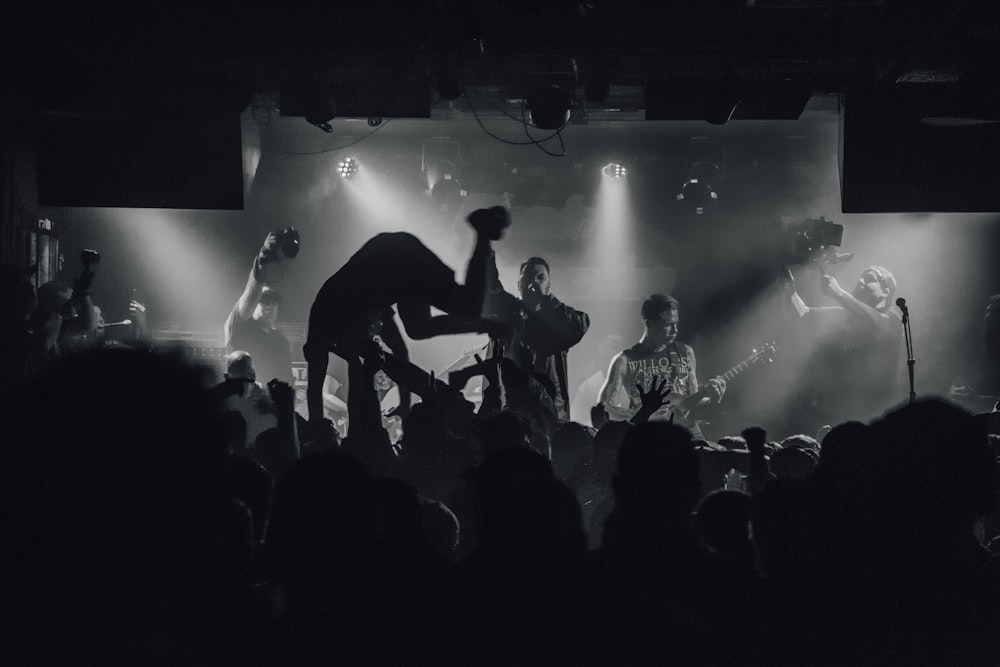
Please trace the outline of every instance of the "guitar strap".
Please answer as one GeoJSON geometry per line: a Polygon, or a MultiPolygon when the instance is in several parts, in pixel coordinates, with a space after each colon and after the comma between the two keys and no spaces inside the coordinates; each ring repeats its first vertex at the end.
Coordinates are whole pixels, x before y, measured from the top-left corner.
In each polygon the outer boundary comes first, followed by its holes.
{"type": "MultiPolygon", "coordinates": [[[[677,390],[676,382],[679,378],[680,371],[680,367],[686,366],[686,355],[679,349],[675,339],[671,344],[678,362],[676,366],[671,364],[669,383],[673,390],[677,390]]],[[[690,385],[685,384],[681,393],[688,396],[688,386],[690,385]]],[[[687,372],[691,372],[689,368],[687,372]]]]}

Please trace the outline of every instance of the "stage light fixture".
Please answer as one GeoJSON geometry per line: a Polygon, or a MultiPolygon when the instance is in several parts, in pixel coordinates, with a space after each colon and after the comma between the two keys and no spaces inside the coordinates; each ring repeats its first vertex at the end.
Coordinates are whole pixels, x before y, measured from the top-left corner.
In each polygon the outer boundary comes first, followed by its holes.
{"type": "Polygon", "coordinates": [[[676,195],[677,200],[683,201],[692,207],[695,213],[699,215],[704,214],[706,207],[718,200],[718,195],[709,182],[695,178],[690,178],[682,185],[681,192],[676,195]]]}
{"type": "Polygon", "coordinates": [[[687,177],[676,198],[689,206],[698,215],[704,214],[709,206],[713,205],[719,200],[718,187],[723,179],[724,147],[720,144],[700,138],[694,138],[689,147],[690,164],[687,177]]]}
{"type": "Polygon", "coordinates": [[[341,177],[347,179],[351,178],[359,169],[359,164],[356,158],[352,157],[348,157],[338,163],[338,172],[341,177]]]}
{"type": "Polygon", "coordinates": [[[467,194],[457,177],[457,170],[455,164],[446,160],[438,160],[427,165],[425,172],[428,185],[427,193],[436,201],[443,205],[449,206],[457,202],[459,198],[466,196],[467,194]]]}
{"type": "Polygon", "coordinates": [[[303,115],[306,121],[327,133],[332,133],[332,127],[329,123],[337,116],[337,105],[331,91],[316,90],[310,93],[303,106],[303,115]]]}
{"type": "Polygon", "coordinates": [[[628,171],[626,167],[618,163],[609,163],[602,168],[602,175],[606,178],[617,180],[625,179],[628,175],[628,171]]]}
{"type": "Polygon", "coordinates": [[[528,95],[524,104],[528,117],[529,122],[537,128],[545,130],[558,130],[565,126],[571,116],[572,100],[571,94],[553,85],[546,88],[541,88],[528,95]]]}

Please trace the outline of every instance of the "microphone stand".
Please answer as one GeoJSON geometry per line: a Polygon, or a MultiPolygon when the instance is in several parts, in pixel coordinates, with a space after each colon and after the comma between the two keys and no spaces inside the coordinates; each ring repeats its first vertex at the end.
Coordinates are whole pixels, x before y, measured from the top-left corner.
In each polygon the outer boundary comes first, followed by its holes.
{"type": "Polygon", "coordinates": [[[904,303],[900,306],[902,313],[902,323],[906,347],[909,385],[909,402],[912,403],[916,400],[916,395],[914,389],[914,372],[915,360],[913,356],[913,347],[908,308],[904,303]]]}

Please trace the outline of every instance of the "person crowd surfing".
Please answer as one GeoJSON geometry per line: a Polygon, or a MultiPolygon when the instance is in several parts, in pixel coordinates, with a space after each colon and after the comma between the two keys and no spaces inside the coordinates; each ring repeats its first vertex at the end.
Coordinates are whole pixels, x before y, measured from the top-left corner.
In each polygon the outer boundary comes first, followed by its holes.
{"type": "MultiPolygon", "coordinates": [[[[406,232],[379,233],[367,242],[334,274],[321,287],[311,307],[304,353],[307,364],[307,401],[310,429],[323,429],[322,387],[331,351],[351,363],[365,356],[375,336],[379,336],[398,358],[408,359],[408,353],[394,318],[394,305],[408,336],[417,340],[448,334],[502,331],[503,324],[482,318],[491,243],[500,240],[511,223],[508,211],[500,206],[473,211],[466,219],[476,232],[475,244],[467,268],[465,285],[456,283],[453,269],[447,266],[415,236],[406,232]],[[444,315],[431,316],[431,306],[444,311],[444,315]]],[[[409,405],[409,391],[400,391],[400,402],[404,412],[409,405]]]]}

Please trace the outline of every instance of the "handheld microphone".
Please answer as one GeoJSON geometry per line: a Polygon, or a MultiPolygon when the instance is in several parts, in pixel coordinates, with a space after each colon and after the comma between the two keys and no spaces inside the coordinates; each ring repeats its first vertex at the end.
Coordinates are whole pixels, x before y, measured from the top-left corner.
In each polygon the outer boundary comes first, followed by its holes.
{"type": "Polygon", "coordinates": [[[904,315],[908,315],[908,310],[905,299],[900,297],[895,300],[896,306],[901,310],[904,315]]]}

